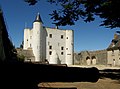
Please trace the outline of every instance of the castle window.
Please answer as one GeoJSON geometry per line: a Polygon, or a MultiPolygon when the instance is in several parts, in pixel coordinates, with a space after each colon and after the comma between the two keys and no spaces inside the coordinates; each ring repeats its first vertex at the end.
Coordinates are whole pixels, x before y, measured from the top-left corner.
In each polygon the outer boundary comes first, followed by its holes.
{"type": "Polygon", "coordinates": [[[65,53],[61,52],[61,56],[62,55],[65,53]]]}
{"type": "Polygon", "coordinates": [[[27,40],[28,42],[28,39],[27,40]]]}
{"type": "Polygon", "coordinates": [[[61,50],[64,50],[64,47],[61,47],[61,50]]]}
{"type": "Polygon", "coordinates": [[[49,34],[49,37],[52,38],[52,34],[49,34]]]}
{"type": "Polygon", "coordinates": [[[49,49],[52,49],[52,46],[49,46],[49,49]]]}
{"type": "Polygon", "coordinates": [[[68,48],[65,49],[68,50],[68,48]]]}
{"type": "Polygon", "coordinates": [[[63,35],[61,35],[61,39],[63,39],[63,35]]]}
{"type": "Polygon", "coordinates": [[[69,37],[65,38],[68,39],[68,38],[69,37]]]}
{"type": "Polygon", "coordinates": [[[52,55],[52,51],[49,51],[49,55],[52,55]]]}

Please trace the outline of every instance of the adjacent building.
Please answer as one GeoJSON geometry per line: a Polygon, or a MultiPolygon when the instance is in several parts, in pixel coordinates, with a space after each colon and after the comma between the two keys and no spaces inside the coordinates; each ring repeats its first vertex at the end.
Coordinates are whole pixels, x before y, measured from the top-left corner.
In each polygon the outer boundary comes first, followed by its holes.
{"type": "Polygon", "coordinates": [[[99,50],[95,51],[81,51],[81,52],[74,55],[75,62],[74,60],[75,63],[73,64],[82,65],[89,65],[87,66],[92,65],[106,65],[107,63],[107,50],[99,50]]]}
{"type": "Polygon", "coordinates": [[[107,49],[107,60],[108,60],[107,64],[113,66],[120,66],[120,34],[115,33],[114,36],[114,37],[111,42],[111,43],[107,49]]]}
{"type": "Polygon", "coordinates": [[[109,46],[107,46],[109,47],[103,50],[89,51],[82,51],[79,53],[74,53],[74,64],[81,65],[89,65],[87,66],[92,65],[98,65],[113,66],[120,66],[120,33],[116,33],[115,32],[114,37],[111,42],[109,46]]]}

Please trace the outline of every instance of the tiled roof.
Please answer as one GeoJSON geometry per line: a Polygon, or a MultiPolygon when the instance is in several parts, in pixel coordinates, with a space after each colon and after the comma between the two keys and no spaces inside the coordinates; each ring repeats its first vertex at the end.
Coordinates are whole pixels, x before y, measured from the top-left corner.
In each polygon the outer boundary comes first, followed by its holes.
{"type": "Polygon", "coordinates": [[[115,50],[120,48],[120,34],[115,34],[113,39],[107,49],[108,50],[113,50],[114,49],[115,50]],[[116,38],[116,36],[117,36],[117,37],[116,38]]]}

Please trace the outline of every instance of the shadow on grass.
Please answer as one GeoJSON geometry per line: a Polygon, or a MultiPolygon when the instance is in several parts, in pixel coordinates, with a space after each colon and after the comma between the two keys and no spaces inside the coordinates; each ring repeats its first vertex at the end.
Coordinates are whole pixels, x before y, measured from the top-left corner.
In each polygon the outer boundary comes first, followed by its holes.
{"type": "Polygon", "coordinates": [[[113,80],[118,80],[119,84],[120,82],[120,69],[103,69],[105,70],[101,70],[99,71],[100,75],[100,79],[107,78],[109,78],[113,80]]]}

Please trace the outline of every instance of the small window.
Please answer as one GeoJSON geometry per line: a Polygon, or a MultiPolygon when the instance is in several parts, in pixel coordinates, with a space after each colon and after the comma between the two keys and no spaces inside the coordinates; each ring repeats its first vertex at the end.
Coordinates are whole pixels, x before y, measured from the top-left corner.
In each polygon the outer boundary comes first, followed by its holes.
{"type": "Polygon", "coordinates": [[[49,51],[49,55],[52,55],[52,51],[49,51]]]}
{"type": "Polygon", "coordinates": [[[61,52],[61,56],[62,55],[65,53],[61,52]]]}
{"type": "Polygon", "coordinates": [[[69,37],[65,38],[68,39],[68,38],[69,37]]]}
{"type": "Polygon", "coordinates": [[[63,35],[61,35],[61,39],[63,39],[63,35]]]}
{"type": "Polygon", "coordinates": [[[61,47],[61,50],[64,50],[64,47],[61,47]]]}
{"type": "Polygon", "coordinates": [[[49,46],[49,49],[52,49],[52,46],[49,46]]]}
{"type": "Polygon", "coordinates": [[[65,49],[68,50],[68,48],[65,49]]]}
{"type": "Polygon", "coordinates": [[[28,42],[28,39],[27,40],[28,42]]]}
{"type": "Polygon", "coordinates": [[[52,34],[49,34],[49,37],[52,38],[52,34]]]}
{"type": "Polygon", "coordinates": [[[31,43],[30,46],[31,48],[31,43]]]}

